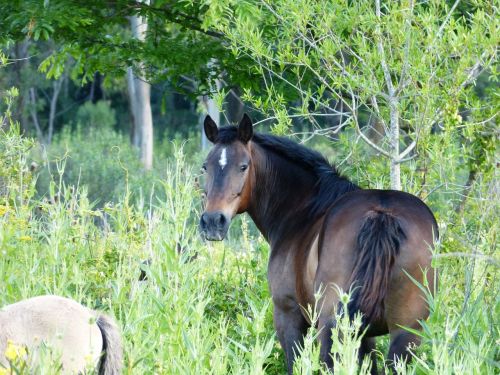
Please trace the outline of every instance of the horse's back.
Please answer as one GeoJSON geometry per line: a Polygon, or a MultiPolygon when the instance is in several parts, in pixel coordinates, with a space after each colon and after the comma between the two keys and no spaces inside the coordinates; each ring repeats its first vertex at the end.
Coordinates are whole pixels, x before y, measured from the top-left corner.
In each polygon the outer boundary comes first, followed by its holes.
{"type": "Polygon", "coordinates": [[[427,247],[431,245],[438,234],[436,220],[427,205],[415,196],[405,192],[390,190],[367,190],[356,190],[345,194],[336,201],[326,215],[321,234],[323,244],[327,244],[332,241],[348,244],[356,239],[363,224],[367,218],[378,213],[389,215],[397,221],[409,242],[413,237],[419,242],[426,241],[427,247]]]}
{"type": "MultiPolygon", "coordinates": [[[[7,364],[3,354],[8,339],[17,345],[27,346],[31,352],[43,343],[49,345],[61,358],[65,372],[77,372],[89,365],[95,365],[99,361],[103,345],[102,335],[96,323],[96,316],[94,312],[73,300],[57,296],[48,295],[27,299],[7,306],[0,310],[0,321],[3,325],[0,329],[0,363],[7,364]]],[[[37,361],[36,354],[33,360],[37,361]]]]}
{"type": "Polygon", "coordinates": [[[352,191],[341,196],[331,207],[327,215],[327,221],[337,217],[339,215],[352,218],[361,219],[371,212],[385,212],[397,218],[402,221],[402,225],[411,224],[409,225],[421,224],[428,229],[437,230],[437,225],[434,216],[426,204],[416,196],[405,192],[393,190],[360,189],[352,191]]]}

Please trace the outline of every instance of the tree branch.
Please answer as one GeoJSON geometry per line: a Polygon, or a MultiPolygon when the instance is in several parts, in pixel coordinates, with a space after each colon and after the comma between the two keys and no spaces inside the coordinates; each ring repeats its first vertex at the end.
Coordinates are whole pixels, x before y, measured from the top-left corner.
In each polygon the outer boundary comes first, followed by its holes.
{"type": "Polygon", "coordinates": [[[460,0],[456,0],[452,7],[446,16],[445,20],[444,20],[439,29],[436,36],[436,39],[438,39],[441,35],[446,25],[449,21],[454,11],[460,2],[460,0]]]}
{"type": "Polygon", "coordinates": [[[381,64],[388,91],[389,96],[393,98],[395,91],[390,74],[390,72],[386,60],[385,56],[385,52],[382,43],[382,37],[380,28],[381,16],[380,4],[380,0],[376,0],[376,15],[379,21],[376,28],[377,40],[377,48],[380,56],[381,64]]]}
{"type": "Polygon", "coordinates": [[[415,147],[417,143],[416,139],[415,141],[414,139],[411,144],[400,154],[399,153],[398,159],[397,161],[401,163],[402,161],[407,160],[411,160],[409,159],[404,159],[415,147]]]}
{"type": "MultiPolygon", "coordinates": [[[[405,23],[406,30],[405,31],[406,37],[403,54],[403,63],[401,71],[400,80],[397,88],[396,89],[397,94],[402,91],[406,85],[406,76],[408,71],[409,65],[409,55],[410,43],[412,34],[410,30],[411,23],[411,19],[407,15],[405,23]]],[[[413,17],[414,5],[414,1],[410,0],[410,5],[409,3],[410,12],[413,17]]]]}
{"type": "Polygon", "coordinates": [[[128,7],[135,9],[148,11],[152,13],[160,13],[169,21],[190,30],[197,31],[209,36],[220,39],[225,39],[225,35],[219,32],[212,30],[204,30],[201,25],[202,25],[202,21],[196,17],[189,15],[179,11],[174,10],[171,6],[167,5],[161,8],[156,7],[139,2],[135,2],[128,7]]]}

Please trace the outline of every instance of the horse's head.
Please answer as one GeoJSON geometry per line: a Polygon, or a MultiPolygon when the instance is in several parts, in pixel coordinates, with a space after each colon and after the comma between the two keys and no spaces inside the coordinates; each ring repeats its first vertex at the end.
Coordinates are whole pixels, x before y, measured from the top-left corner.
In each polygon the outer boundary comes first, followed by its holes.
{"type": "Polygon", "coordinates": [[[246,113],[237,128],[224,129],[220,131],[215,123],[208,115],[204,120],[204,130],[207,137],[214,145],[203,165],[205,180],[204,188],[206,199],[206,206],[200,220],[200,229],[203,236],[209,240],[222,240],[226,236],[230,222],[234,216],[247,210],[250,198],[252,169],[251,160],[250,141],[253,135],[252,123],[246,113]]]}

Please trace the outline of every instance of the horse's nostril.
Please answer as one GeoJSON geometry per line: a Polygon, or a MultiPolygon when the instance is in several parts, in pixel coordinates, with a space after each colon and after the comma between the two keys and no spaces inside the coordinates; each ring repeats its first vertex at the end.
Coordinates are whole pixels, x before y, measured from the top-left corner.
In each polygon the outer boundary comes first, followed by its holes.
{"type": "Polygon", "coordinates": [[[227,217],[221,212],[212,212],[208,213],[203,213],[200,218],[200,228],[204,231],[209,230],[213,230],[217,229],[218,230],[223,228],[227,225],[228,221],[227,217]]]}
{"type": "Polygon", "coordinates": [[[226,220],[225,216],[221,213],[219,215],[218,221],[219,225],[223,226],[225,224],[226,220]]]}
{"type": "Polygon", "coordinates": [[[207,227],[208,221],[207,215],[204,212],[201,216],[200,221],[200,225],[202,229],[205,229],[207,227]]]}

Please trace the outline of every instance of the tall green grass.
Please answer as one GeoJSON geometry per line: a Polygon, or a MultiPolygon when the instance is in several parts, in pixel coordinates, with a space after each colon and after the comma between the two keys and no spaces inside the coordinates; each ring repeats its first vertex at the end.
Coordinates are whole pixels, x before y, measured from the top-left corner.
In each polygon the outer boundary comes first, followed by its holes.
{"type": "MultiPolygon", "coordinates": [[[[197,219],[199,215],[199,193],[195,181],[198,168],[187,163],[181,149],[161,166],[165,173],[154,181],[154,188],[136,200],[138,186],[128,183],[125,170],[117,159],[116,166],[124,173],[123,190],[114,192],[114,202],[101,202],[98,208],[88,192],[99,187],[82,183],[75,187],[55,172],[46,186],[50,191],[35,193],[36,175],[29,171],[31,142],[18,136],[14,130],[0,135],[0,281],[0,306],[40,294],[59,294],[113,314],[122,328],[125,344],[125,374],[284,374],[285,360],[273,329],[270,297],[267,285],[266,271],[269,248],[262,238],[249,229],[249,218],[233,223],[237,227],[228,241],[219,243],[202,243],[197,233],[197,219]],[[147,274],[147,280],[139,281],[141,270],[147,274]],[[42,198],[56,195],[58,200],[42,198]]],[[[497,246],[498,228],[498,187],[493,178],[477,182],[462,215],[451,215],[447,205],[435,205],[442,231],[434,262],[440,273],[440,286],[437,294],[429,299],[432,312],[422,331],[423,345],[415,351],[415,358],[408,368],[400,367],[400,372],[408,374],[493,374],[499,370],[499,263],[497,246]]],[[[337,374],[356,374],[355,360],[358,341],[356,324],[339,317],[340,324],[334,334],[345,338],[334,342],[337,374]]],[[[325,373],[319,364],[315,330],[310,330],[296,364],[296,374],[325,373]]],[[[42,370],[47,374],[57,373],[56,366],[50,365],[42,370]]],[[[386,338],[377,340],[381,351],[388,345],[386,338]]],[[[82,146],[84,139],[75,139],[82,146]]],[[[367,373],[365,364],[360,373],[367,373]]]]}

